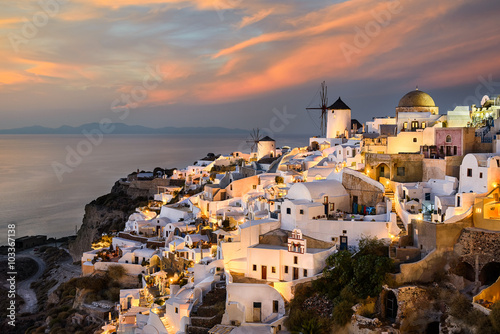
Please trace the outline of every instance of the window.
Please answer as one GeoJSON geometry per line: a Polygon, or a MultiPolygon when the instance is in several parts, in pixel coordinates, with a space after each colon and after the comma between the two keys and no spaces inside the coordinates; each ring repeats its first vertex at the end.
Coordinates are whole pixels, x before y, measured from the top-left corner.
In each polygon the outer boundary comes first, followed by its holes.
{"type": "Polygon", "coordinates": [[[298,257],[296,256],[294,256],[294,264],[298,264],[298,257]]]}
{"type": "Polygon", "coordinates": [[[279,206],[278,204],[278,210],[282,209],[281,208],[280,204],[279,206]]]}
{"type": "Polygon", "coordinates": [[[330,212],[334,211],[335,209],[335,203],[330,203],[330,209],[329,207],[330,212]]]}
{"type": "Polygon", "coordinates": [[[403,129],[407,129],[408,128],[408,124],[409,123],[405,122],[403,124],[403,129]]]}
{"type": "Polygon", "coordinates": [[[302,215],[304,214],[304,210],[302,208],[300,211],[301,216],[302,215]]]}
{"type": "Polygon", "coordinates": [[[405,176],[405,167],[397,167],[397,176],[405,176]]]}
{"type": "Polygon", "coordinates": [[[454,146],[454,155],[457,155],[458,149],[457,151],[457,146],[454,146]]]}
{"type": "Polygon", "coordinates": [[[425,193],[425,199],[426,201],[430,201],[431,199],[431,194],[429,193],[425,193]]]}
{"type": "Polygon", "coordinates": [[[479,178],[483,178],[483,174],[481,171],[479,174],[479,178]]]}
{"type": "Polygon", "coordinates": [[[419,122],[417,121],[412,121],[411,126],[412,129],[418,129],[419,127],[419,122]]]}
{"type": "Polygon", "coordinates": [[[286,211],[287,214],[291,214],[291,208],[287,208],[286,211]]]}
{"type": "Polygon", "coordinates": [[[279,304],[278,300],[273,300],[273,313],[278,313],[279,308],[279,304]]]}
{"type": "Polygon", "coordinates": [[[178,313],[178,308],[176,307],[175,309],[175,313],[178,313]]]}
{"type": "Polygon", "coordinates": [[[254,264],[253,267],[253,271],[257,271],[257,265],[254,264]]]}
{"type": "Polygon", "coordinates": [[[446,138],[446,143],[451,143],[452,141],[452,139],[450,135],[447,135],[446,138]]]}
{"type": "Polygon", "coordinates": [[[424,122],[421,123],[421,128],[424,129],[426,128],[426,123],[424,122]]]}
{"type": "Polygon", "coordinates": [[[467,177],[472,177],[472,170],[473,169],[469,168],[467,170],[467,177]]]}
{"type": "Polygon", "coordinates": [[[276,273],[276,267],[273,266],[272,269],[272,273],[276,273]]]}
{"type": "Polygon", "coordinates": [[[328,196],[324,196],[323,201],[324,204],[327,204],[328,202],[328,196]]]}
{"type": "Polygon", "coordinates": [[[307,269],[304,269],[303,272],[303,276],[306,277],[307,277],[307,269]]]}
{"type": "Polygon", "coordinates": [[[417,138],[413,138],[413,142],[417,142],[417,138]]]}
{"type": "Polygon", "coordinates": [[[288,266],[284,266],[284,273],[287,274],[288,274],[288,266]]]}
{"type": "Polygon", "coordinates": [[[252,186],[254,190],[257,188],[257,185],[254,185],[252,186]]]}

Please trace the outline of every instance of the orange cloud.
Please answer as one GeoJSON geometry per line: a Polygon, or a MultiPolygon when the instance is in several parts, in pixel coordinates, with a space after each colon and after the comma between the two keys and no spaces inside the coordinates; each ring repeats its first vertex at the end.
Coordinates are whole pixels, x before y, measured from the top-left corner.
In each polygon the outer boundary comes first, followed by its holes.
{"type": "Polygon", "coordinates": [[[239,25],[238,26],[240,29],[249,25],[253,24],[262,20],[269,16],[269,15],[273,13],[274,9],[270,8],[272,9],[264,9],[259,11],[253,15],[243,17],[239,25]]]}

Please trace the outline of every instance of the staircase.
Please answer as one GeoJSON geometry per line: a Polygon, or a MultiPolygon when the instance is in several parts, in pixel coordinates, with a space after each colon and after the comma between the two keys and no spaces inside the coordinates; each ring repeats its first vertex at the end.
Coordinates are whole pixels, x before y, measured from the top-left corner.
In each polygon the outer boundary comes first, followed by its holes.
{"type": "Polygon", "coordinates": [[[165,328],[169,334],[172,333],[174,333],[174,329],[168,322],[166,318],[167,317],[162,317],[160,318],[165,328]]]}
{"type": "Polygon", "coordinates": [[[392,206],[391,212],[396,213],[397,221],[397,226],[401,229],[400,236],[403,235],[407,235],[405,227],[402,221],[399,216],[396,212],[395,195],[391,188],[385,188],[384,196],[387,198],[391,200],[392,206]]]}

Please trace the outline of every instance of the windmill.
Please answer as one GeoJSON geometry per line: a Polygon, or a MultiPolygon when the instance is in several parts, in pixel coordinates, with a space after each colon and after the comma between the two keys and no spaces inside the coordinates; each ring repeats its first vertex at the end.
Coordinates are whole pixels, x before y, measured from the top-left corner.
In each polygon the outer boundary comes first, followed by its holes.
{"type": "Polygon", "coordinates": [[[247,144],[251,145],[251,152],[253,153],[255,152],[256,153],[260,144],[260,142],[262,139],[259,128],[256,128],[255,130],[254,128],[250,134],[250,140],[247,140],[247,144]]]}
{"type": "Polygon", "coordinates": [[[320,130],[321,132],[321,137],[326,137],[327,117],[328,104],[327,89],[326,83],[324,80],[321,84],[321,88],[319,92],[320,94],[320,103],[319,107],[307,107],[306,110],[321,110],[320,118],[321,120],[320,130]]]}

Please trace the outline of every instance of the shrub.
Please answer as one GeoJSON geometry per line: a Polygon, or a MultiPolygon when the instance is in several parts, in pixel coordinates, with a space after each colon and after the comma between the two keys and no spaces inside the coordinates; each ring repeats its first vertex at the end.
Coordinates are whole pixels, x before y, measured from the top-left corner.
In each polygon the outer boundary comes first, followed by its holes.
{"type": "Polygon", "coordinates": [[[470,301],[464,296],[461,294],[459,294],[452,298],[450,306],[450,314],[455,317],[459,319],[465,319],[466,317],[472,309],[472,305],[470,301]]]}
{"type": "Polygon", "coordinates": [[[112,265],[108,267],[108,274],[111,279],[116,280],[120,279],[122,277],[126,274],[126,269],[121,265],[112,265]]]}
{"type": "Polygon", "coordinates": [[[498,301],[493,305],[492,310],[489,316],[489,319],[493,327],[500,333],[500,301],[498,301]]]}
{"type": "Polygon", "coordinates": [[[334,307],[333,312],[333,321],[337,324],[341,326],[342,326],[350,322],[352,316],[354,312],[352,309],[353,304],[346,300],[344,300],[334,307]]]}

